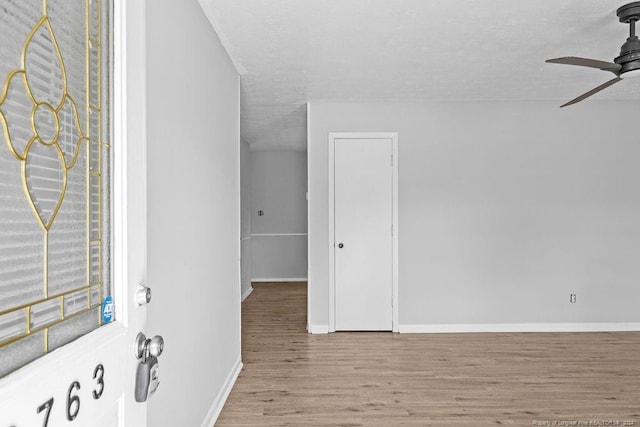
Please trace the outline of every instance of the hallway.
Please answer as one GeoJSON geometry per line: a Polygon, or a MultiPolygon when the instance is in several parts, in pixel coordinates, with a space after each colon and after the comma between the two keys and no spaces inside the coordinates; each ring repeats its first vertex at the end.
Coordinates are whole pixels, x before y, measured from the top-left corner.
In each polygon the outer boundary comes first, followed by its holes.
{"type": "Polygon", "coordinates": [[[309,335],[306,331],[306,283],[254,284],[254,293],[242,304],[242,354],[244,367],[217,422],[216,426],[298,426],[305,425],[364,426],[414,426],[551,425],[555,421],[619,422],[611,425],[640,425],[640,366],[637,362],[640,346],[640,333],[602,333],[450,334],[337,333],[326,335],[309,335]]]}

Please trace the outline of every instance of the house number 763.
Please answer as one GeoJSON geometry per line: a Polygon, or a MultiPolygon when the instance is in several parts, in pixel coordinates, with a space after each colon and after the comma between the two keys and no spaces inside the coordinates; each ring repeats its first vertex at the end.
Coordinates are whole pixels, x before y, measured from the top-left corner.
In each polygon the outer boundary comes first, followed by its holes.
{"type": "MultiPolygon", "coordinates": [[[[66,401],[66,417],[68,421],[74,421],[80,412],[81,404],[80,396],[78,392],[81,390],[81,384],[77,381],[73,381],[68,389],[66,401]]],[[[105,370],[103,365],[99,363],[94,370],[93,374],[93,378],[95,381],[95,387],[92,392],[92,396],[94,400],[98,400],[102,395],[105,387],[104,378],[105,370]]],[[[50,399],[38,406],[37,411],[38,414],[42,413],[43,417],[43,427],[48,427],[49,418],[54,406],[54,399],[52,396],[50,399]]]]}

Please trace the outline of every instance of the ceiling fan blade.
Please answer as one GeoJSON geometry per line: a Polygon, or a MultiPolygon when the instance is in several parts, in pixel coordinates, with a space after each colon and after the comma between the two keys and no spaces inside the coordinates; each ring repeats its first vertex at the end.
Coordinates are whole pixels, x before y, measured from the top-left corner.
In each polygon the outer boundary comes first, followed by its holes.
{"type": "Polygon", "coordinates": [[[611,62],[603,61],[585,58],[569,56],[570,57],[564,57],[546,60],[547,63],[553,63],[569,65],[574,65],[595,68],[616,73],[621,69],[621,65],[611,62]]]}
{"type": "Polygon", "coordinates": [[[574,104],[583,100],[608,87],[622,80],[619,76],[609,81],[572,100],[562,105],[561,108],[574,104]]]}

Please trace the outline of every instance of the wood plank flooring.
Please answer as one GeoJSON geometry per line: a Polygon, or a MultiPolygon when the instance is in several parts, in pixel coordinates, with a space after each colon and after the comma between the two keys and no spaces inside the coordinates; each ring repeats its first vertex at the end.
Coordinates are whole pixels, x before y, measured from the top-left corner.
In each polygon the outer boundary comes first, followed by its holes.
{"type": "Polygon", "coordinates": [[[306,283],[291,284],[254,284],[254,292],[242,305],[242,345],[244,367],[217,422],[216,426],[475,426],[494,425],[547,426],[640,426],[640,333],[595,333],[449,334],[435,335],[349,332],[324,335],[309,335],[306,331],[306,283]]]}

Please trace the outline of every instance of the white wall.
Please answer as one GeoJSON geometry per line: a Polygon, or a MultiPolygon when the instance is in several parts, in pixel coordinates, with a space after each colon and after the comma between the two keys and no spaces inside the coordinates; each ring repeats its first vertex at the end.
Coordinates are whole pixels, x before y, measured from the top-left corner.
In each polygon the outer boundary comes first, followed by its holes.
{"type": "Polygon", "coordinates": [[[241,167],[241,297],[246,298],[252,290],[251,283],[251,266],[252,262],[251,237],[251,157],[250,146],[243,138],[241,141],[241,150],[240,155],[241,167]]]}
{"type": "Polygon", "coordinates": [[[552,324],[599,324],[640,321],[637,303],[640,299],[640,186],[640,140],[628,124],[637,122],[638,102],[588,102],[561,110],[555,102],[513,102],[439,103],[410,105],[311,103],[309,152],[310,324],[319,331],[328,323],[328,250],[327,163],[328,131],[399,131],[399,317],[401,330],[447,330],[442,325],[493,325],[492,329],[514,329],[512,325],[527,324],[530,329],[546,329],[552,324]],[[576,304],[569,303],[570,292],[578,295],[576,304]]]}
{"type": "Polygon", "coordinates": [[[149,403],[149,426],[198,426],[213,414],[212,405],[222,402],[224,388],[233,377],[240,361],[240,286],[239,255],[240,251],[239,138],[239,94],[237,73],[196,0],[158,0],[147,2],[148,138],[148,282],[153,291],[153,300],[149,306],[149,323],[147,335],[162,334],[165,339],[165,351],[160,360],[160,387],[149,403]]]}
{"type": "Polygon", "coordinates": [[[294,151],[251,151],[251,211],[252,249],[252,276],[254,280],[307,279],[307,204],[306,200],[307,182],[307,161],[306,152],[294,151]],[[264,216],[258,216],[259,209],[264,212],[264,216]]]}

